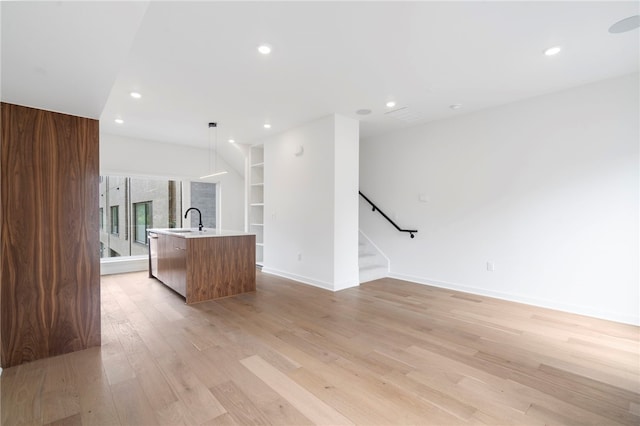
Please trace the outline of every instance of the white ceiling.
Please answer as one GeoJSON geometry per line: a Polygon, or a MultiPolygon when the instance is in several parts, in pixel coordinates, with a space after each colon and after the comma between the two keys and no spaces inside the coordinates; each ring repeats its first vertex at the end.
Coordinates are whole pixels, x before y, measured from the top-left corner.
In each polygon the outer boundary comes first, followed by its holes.
{"type": "Polygon", "coordinates": [[[2,2],[2,101],[101,119],[101,132],[206,148],[209,138],[207,122],[217,121],[220,153],[241,171],[242,156],[225,141],[230,137],[243,144],[259,143],[265,137],[334,112],[361,120],[361,138],[416,124],[441,119],[638,71],[640,62],[639,29],[620,34],[608,34],[608,27],[619,20],[640,13],[639,2],[171,2],[2,2]],[[418,118],[410,124],[385,114],[388,99],[418,118]],[[544,48],[561,44],[563,51],[553,58],[542,55],[544,48]],[[264,57],[255,50],[261,42],[274,46],[272,54],[264,57]],[[133,90],[141,92],[144,98],[135,101],[128,94],[133,90]],[[370,116],[356,115],[357,109],[372,109],[370,116]],[[449,106],[462,103],[463,107],[455,112],[449,106]],[[121,117],[126,123],[115,125],[114,118],[121,117]],[[265,121],[272,124],[270,131],[263,128],[265,121]]]}

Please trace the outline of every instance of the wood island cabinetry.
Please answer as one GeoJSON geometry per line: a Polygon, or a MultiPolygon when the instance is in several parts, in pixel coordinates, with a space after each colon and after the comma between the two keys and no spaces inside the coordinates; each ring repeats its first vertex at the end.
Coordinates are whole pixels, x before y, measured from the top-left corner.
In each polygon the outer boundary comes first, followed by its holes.
{"type": "Polygon", "coordinates": [[[157,271],[153,271],[154,276],[186,299],[187,304],[236,295],[256,291],[255,276],[255,235],[235,233],[230,234],[218,233],[214,231],[178,233],[174,230],[153,230],[158,236],[158,256],[157,271]]]}
{"type": "Polygon", "coordinates": [[[186,256],[186,239],[179,237],[168,235],[158,234],[158,265],[157,278],[165,284],[184,297],[186,297],[186,271],[187,265],[186,256]]]}

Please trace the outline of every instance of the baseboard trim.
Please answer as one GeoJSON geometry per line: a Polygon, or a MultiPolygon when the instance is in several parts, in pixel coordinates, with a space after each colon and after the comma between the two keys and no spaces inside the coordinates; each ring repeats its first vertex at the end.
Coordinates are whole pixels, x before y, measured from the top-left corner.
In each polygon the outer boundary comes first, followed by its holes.
{"type": "Polygon", "coordinates": [[[334,288],[333,291],[336,291],[335,292],[359,286],[360,284],[359,279],[354,281],[352,280],[334,284],[334,288]]]}
{"type": "Polygon", "coordinates": [[[282,277],[304,284],[335,292],[359,286],[358,280],[348,281],[341,283],[335,284],[302,276],[279,270],[266,267],[263,266],[262,273],[265,273],[282,277]]]}
{"type": "Polygon", "coordinates": [[[271,268],[263,266],[262,273],[265,273],[278,276],[309,285],[331,291],[333,291],[333,287],[331,283],[326,282],[310,278],[271,268]]]}
{"type": "Polygon", "coordinates": [[[424,285],[442,288],[504,300],[545,308],[606,320],[638,326],[640,326],[640,317],[635,317],[631,315],[624,315],[617,313],[608,312],[587,307],[568,304],[542,299],[534,298],[515,294],[499,292],[464,285],[404,274],[390,272],[389,277],[424,285]]]}
{"type": "Polygon", "coordinates": [[[101,259],[100,275],[106,275],[144,271],[148,270],[149,264],[148,256],[143,255],[141,256],[133,256],[125,258],[111,258],[101,259]]]}

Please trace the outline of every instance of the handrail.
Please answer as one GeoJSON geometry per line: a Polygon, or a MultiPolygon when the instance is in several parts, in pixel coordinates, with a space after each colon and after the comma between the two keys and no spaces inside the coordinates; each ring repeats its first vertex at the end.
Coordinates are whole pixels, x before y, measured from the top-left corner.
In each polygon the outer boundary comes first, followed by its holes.
{"type": "Polygon", "coordinates": [[[413,230],[403,229],[401,228],[381,210],[368,198],[360,191],[359,190],[359,195],[363,197],[372,207],[372,211],[377,211],[395,227],[398,231],[403,232],[407,232],[410,234],[410,238],[414,239],[414,233],[418,233],[418,230],[413,230]]]}

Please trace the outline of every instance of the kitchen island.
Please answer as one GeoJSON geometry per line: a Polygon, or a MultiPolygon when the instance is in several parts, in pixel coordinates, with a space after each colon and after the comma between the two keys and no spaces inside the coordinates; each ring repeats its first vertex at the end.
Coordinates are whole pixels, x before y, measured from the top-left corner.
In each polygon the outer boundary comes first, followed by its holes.
{"type": "Polygon", "coordinates": [[[149,229],[149,265],[150,277],[154,277],[185,298],[187,304],[227,297],[256,290],[255,251],[255,235],[241,232],[225,231],[213,229],[188,229],[149,229]]]}

